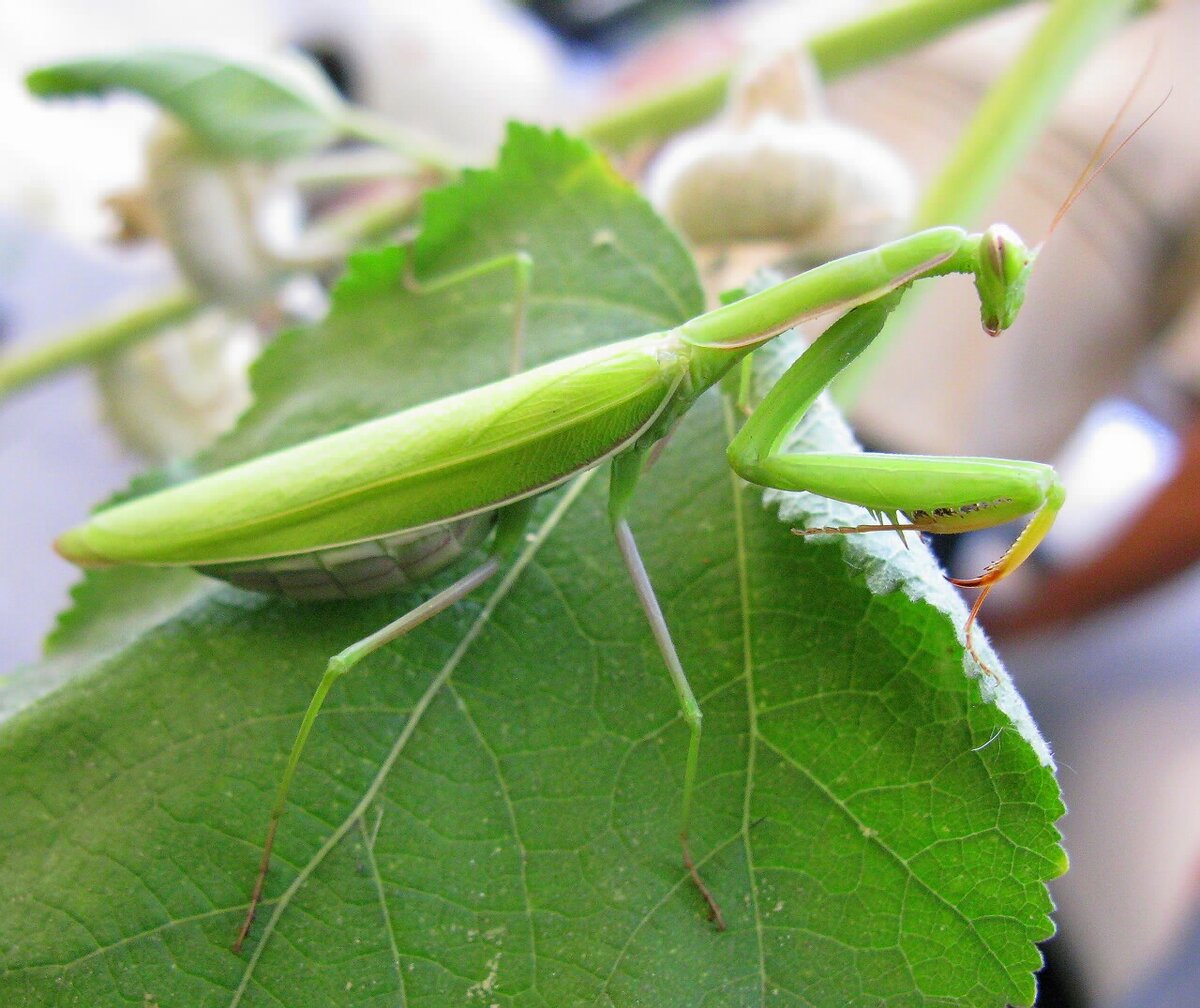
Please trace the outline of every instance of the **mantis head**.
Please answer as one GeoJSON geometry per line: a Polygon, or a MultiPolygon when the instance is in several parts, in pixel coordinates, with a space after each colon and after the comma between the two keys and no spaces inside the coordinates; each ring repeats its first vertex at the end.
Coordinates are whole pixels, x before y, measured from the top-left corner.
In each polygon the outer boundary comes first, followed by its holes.
{"type": "Polygon", "coordinates": [[[1017,234],[1006,225],[996,224],[985,230],[980,242],[975,280],[981,306],[981,314],[984,330],[994,337],[1012,324],[1023,302],[1026,284],[1038,250],[1027,247],[1017,234]]]}

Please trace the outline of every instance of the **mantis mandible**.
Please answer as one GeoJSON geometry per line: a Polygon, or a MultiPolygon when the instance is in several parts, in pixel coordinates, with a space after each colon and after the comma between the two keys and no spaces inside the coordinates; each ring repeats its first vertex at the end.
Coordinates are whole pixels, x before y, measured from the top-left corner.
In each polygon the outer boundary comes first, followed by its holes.
{"type": "MultiPolygon", "coordinates": [[[[302,720],[272,807],[259,869],[235,951],[248,935],[264,888],[276,833],[308,734],[333,683],[371,653],[467,596],[496,573],[523,533],[534,497],[607,460],[612,465],[608,512],[617,545],[674,686],[688,734],[680,828],[683,863],[718,927],[724,927],[718,906],[696,869],[687,841],[703,720],[625,516],[648,454],[702,394],[757,348],[802,320],[836,309],[849,309],[777,381],[728,448],[731,468],[750,482],[786,490],[806,490],[868,508],[876,524],[821,531],[907,530],[959,533],[1034,514],[1009,551],[967,586],[987,589],[1018,566],[1043,538],[1063,500],[1063,490],[1050,466],[1020,461],[920,456],[786,454],[780,445],[824,387],[873,340],[911,282],[956,272],[975,278],[984,328],[993,335],[1012,324],[1035,255],[1006,226],[997,225],[978,235],[943,226],[824,264],[761,292],[703,314],[674,328],[587,351],[463,392],[349,428],[99,512],[57,540],[59,553],[81,566],[186,565],[244,588],[304,599],[365,596],[397,589],[435,574],[483,545],[487,559],[418,606],[332,657],[302,720]]],[[[519,252],[436,283],[465,281],[488,269],[513,268],[523,299],[531,263],[519,252]]],[[[520,335],[521,298],[514,328],[520,335]]]]}

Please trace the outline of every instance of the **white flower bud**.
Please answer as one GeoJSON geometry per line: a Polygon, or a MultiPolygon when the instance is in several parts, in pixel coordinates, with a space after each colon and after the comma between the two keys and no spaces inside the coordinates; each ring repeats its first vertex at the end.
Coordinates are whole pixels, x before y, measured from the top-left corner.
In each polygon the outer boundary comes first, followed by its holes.
{"type": "Polygon", "coordinates": [[[814,261],[828,259],[896,237],[908,223],[915,205],[916,188],[908,169],[891,150],[864,133],[822,115],[818,78],[809,61],[793,51],[767,58],[754,57],[734,79],[726,112],[716,124],[681,135],[666,146],[653,164],[646,187],[651,200],[693,245],[711,245],[745,241],[787,242],[797,257],[814,261]]]}
{"type": "Polygon", "coordinates": [[[147,154],[146,195],[160,229],[181,273],[204,298],[247,312],[270,296],[278,274],[278,259],[264,242],[262,224],[277,196],[264,166],[224,159],[205,151],[184,128],[166,119],[151,139],[147,154]]]}
{"type": "Polygon", "coordinates": [[[251,401],[247,368],[260,351],[263,342],[255,326],[215,308],[157,336],[110,357],[95,367],[104,412],[125,445],[155,462],[188,457],[229,429],[251,401]]]}
{"type": "Polygon", "coordinates": [[[746,127],[760,116],[773,114],[784,120],[799,123],[823,117],[826,113],[823,86],[815,65],[807,53],[792,46],[785,47],[761,45],[749,51],[733,74],[729,85],[725,117],[732,126],[746,127]]]}

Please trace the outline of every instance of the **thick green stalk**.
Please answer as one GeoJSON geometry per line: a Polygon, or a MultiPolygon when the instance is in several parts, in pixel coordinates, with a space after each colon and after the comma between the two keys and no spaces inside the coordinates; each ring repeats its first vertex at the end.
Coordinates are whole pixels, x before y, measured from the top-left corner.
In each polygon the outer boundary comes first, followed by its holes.
{"type": "MultiPolygon", "coordinates": [[[[1027,0],[909,0],[814,37],[808,46],[823,78],[827,81],[922,46],[973,20],[1027,0]]],[[[731,72],[727,69],[621,109],[591,122],[582,131],[585,137],[610,150],[623,150],[640,141],[661,139],[713,116],[724,102],[731,72]]]]}
{"type": "Polygon", "coordinates": [[[923,199],[916,221],[918,227],[952,223],[966,227],[974,223],[1041,129],[1076,72],[1094,48],[1134,10],[1136,0],[1056,0],[1035,36],[1006,73],[988,92],[953,155],[923,199]]]}
{"type": "MultiPolygon", "coordinates": [[[[947,223],[971,228],[1046,123],[1063,92],[1090,52],[1140,4],[1135,0],[1057,0],[1027,46],[986,95],[948,163],[924,196],[915,223],[918,228],[947,223]]],[[[837,396],[842,405],[852,405],[870,373],[883,362],[890,345],[919,300],[911,296],[889,321],[883,335],[838,379],[837,396]]]]}
{"type": "Polygon", "coordinates": [[[66,367],[95,361],[112,352],[138,341],[168,325],[186,320],[199,310],[201,303],[195,293],[181,288],[119,317],[90,326],[67,337],[49,342],[25,354],[9,359],[0,359],[0,400],[16,390],[66,367]]]}

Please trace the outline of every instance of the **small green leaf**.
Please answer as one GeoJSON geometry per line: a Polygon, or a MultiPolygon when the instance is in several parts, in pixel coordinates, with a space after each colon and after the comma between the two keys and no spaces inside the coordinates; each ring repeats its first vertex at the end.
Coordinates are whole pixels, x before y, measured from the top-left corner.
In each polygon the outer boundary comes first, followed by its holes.
{"type": "MultiPolygon", "coordinates": [[[[778,515],[801,524],[823,504],[799,494],[770,500],[732,476],[723,459],[736,411],[711,394],[685,420],[637,492],[632,524],[706,717],[692,847],[730,926],[716,933],[682,866],[677,834],[686,734],[672,688],[607,530],[603,480],[545,498],[514,573],[374,656],[332,691],[299,770],[252,943],[242,957],[229,951],[254,873],[271,798],[297,723],[329,655],[408,608],[427,592],[305,607],[219,587],[165,611],[58,691],[7,725],[0,747],[0,1003],[50,1005],[429,1005],[994,1006],[1031,1004],[1038,941],[1051,933],[1045,882],[1065,867],[1053,820],[1063,811],[1048,761],[1014,694],[963,675],[962,609],[920,545],[906,552],[890,536],[831,544],[799,540],[778,515]]],[[[690,261],[637,195],[578,142],[515,128],[496,172],[474,173],[432,200],[415,267],[424,280],[522,246],[534,257],[529,362],[680,321],[700,308],[690,261]]],[[[255,369],[258,404],[202,465],[214,466],[503,373],[511,329],[512,279],[498,273],[435,295],[408,291],[402,249],[356,256],[325,322],[278,341],[255,369]]],[[[848,439],[837,418],[821,411],[797,437],[840,451],[848,439]]],[[[86,592],[68,625],[71,640],[114,611],[86,592]]]]}
{"type": "Polygon", "coordinates": [[[33,70],[25,79],[29,90],[39,96],[99,95],[114,90],[132,91],[150,99],[184,123],[208,148],[220,155],[269,161],[309,152],[331,142],[341,134],[345,106],[318,66],[296,51],[264,59],[233,59],[197,51],[163,49],[69,61],[33,70]]]}

